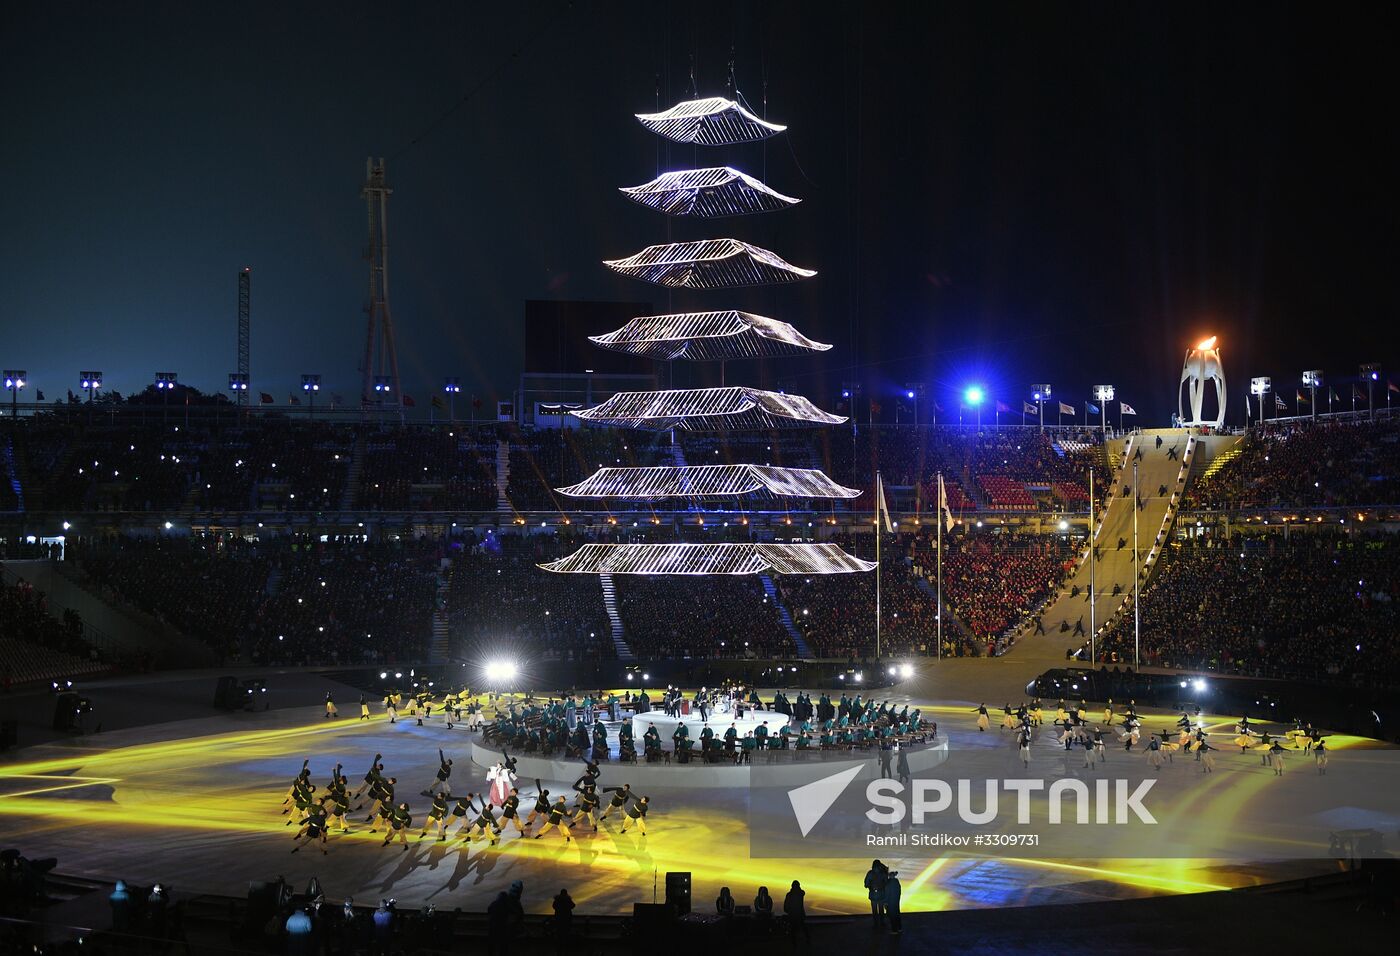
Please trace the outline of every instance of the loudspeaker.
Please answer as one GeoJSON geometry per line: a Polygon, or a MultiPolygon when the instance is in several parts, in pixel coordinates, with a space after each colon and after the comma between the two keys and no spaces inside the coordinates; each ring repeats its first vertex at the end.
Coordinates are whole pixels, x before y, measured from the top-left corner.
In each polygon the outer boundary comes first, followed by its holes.
{"type": "Polygon", "coordinates": [[[644,933],[663,931],[669,928],[676,918],[675,908],[670,902],[661,904],[649,903],[634,903],[633,912],[633,928],[634,938],[644,933]]]}
{"type": "Polygon", "coordinates": [[[221,709],[240,709],[244,706],[241,698],[238,678],[231,676],[220,676],[217,681],[214,697],[214,707],[221,709]]]}
{"type": "Polygon", "coordinates": [[[688,914],[691,910],[691,872],[667,872],[665,879],[665,897],[666,903],[674,906],[677,914],[682,915],[688,914]]]}

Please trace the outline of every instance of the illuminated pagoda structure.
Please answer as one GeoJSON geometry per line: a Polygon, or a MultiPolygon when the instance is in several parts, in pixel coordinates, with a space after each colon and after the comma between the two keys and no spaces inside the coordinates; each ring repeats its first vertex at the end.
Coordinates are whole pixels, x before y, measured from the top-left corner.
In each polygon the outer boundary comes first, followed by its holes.
{"type": "MultiPolygon", "coordinates": [[[[589,424],[651,431],[724,432],[812,428],[845,423],[846,417],[825,413],[804,397],[743,386],[620,392],[594,407],[569,412],[589,424]]],[[[696,543],[658,544],[587,544],[570,556],[539,566],[554,573],[665,575],[835,574],[868,571],[875,567],[832,544],[696,543]]],[[[862,492],[838,484],[818,469],[749,465],[679,465],[650,467],[603,467],[581,482],[556,490],[566,497],[608,500],[712,502],[748,498],[778,501],[797,499],[850,500],[862,492]]],[[[788,323],[745,311],[730,309],[637,316],[615,331],[590,338],[599,347],[657,360],[724,361],[820,353],[832,346],[809,339],[788,323]]],[[[652,245],[631,256],[603,263],[617,273],[672,289],[713,290],[784,284],[814,277],[815,271],[795,266],[773,252],[733,237],[652,245]]],[[[645,184],[620,190],[625,197],[669,216],[705,220],[781,211],[800,202],[728,165],[667,172],[645,184]]],[[[642,125],[674,143],[722,148],[765,139],[786,129],[759,118],[735,100],[713,97],[680,103],[665,112],[637,115],[642,125]]]]}

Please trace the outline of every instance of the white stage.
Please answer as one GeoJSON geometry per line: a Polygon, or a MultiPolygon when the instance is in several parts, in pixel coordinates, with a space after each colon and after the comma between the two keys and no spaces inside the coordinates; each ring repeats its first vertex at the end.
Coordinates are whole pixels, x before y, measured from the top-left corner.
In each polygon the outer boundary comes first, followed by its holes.
{"type": "MultiPolygon", "coordinates": [[[[684,714],[678,718],[667,716],[664,711],[654,710],[631,718],[633,736],[639,753],[642,748],[642,739],[650,726],[654,725],[665,749],[670,749],[672,736],[678,724],[684,723],[688,730],[690,739],[698,750],[701,733],[707,722],[702,720],[697,710],[692,709],[691,714],[684,714]]],[[[738,719],[731,713],[710,712],[708,724],[717,739],[722,741],[727,730],[733,725],[740,739],[766,722],[770,736],[776,736],[782,728],[789,725],[789,719],[786,715],[772,711],[756,711],[746,709],[744,718],[738,719]]]]}

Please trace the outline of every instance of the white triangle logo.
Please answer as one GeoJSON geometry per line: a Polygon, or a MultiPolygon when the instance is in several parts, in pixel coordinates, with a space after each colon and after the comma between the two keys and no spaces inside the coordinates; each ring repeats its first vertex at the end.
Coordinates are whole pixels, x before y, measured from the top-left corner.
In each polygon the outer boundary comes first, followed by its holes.
{"type": "Polygon", "coordinates": [[[807,836],[861,770],[861,766],[857,765],[848,769],[789,791],[789,799],[803,837],[807,836]]]}

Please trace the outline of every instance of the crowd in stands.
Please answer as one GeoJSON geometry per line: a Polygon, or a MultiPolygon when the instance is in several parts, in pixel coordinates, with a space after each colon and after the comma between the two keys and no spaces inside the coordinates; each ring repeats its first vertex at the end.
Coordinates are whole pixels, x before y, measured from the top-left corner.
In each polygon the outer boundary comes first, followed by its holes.
{"type": "Polygon", "coordinates": [[[107,599],[128,603],[213,648],[222,658],[265,664],[346,664],[421,659],[430,639],[442,544],[436,541],[390,540],[370,544],[357,536],[321,540],[298,536],[260,541],[221,536],[169,537],[115,536],[74,540],[69,555],[104,589],[107,599]]]}
{"type": "Polygon", "coordinates": [[[1186,508],[1214,510],[1247,507],[1367,506],[1400,502],[1400,424],[1387,418],[1379,421],[1301,422],[1256,427],[1246,437],[1239,455],[1202,480],[1193,482],[1187,493],[1186,508]]]}
{"type": "MultiPolygon", "coordinates": [[[[1141,594],[1141,628],[1144,663],[1251,675],[1400,684],[1400,552],[1400,543],[1393,535],[1338,531],[1273,535],[1197,546],[1177,545],[1167,549],[1157,575],[1141,594]]],[[[1121,618],[1099,644],[1101,661],[1132,661],[1134,621],[1129,613],[1121,618]]]]}
{"type": "Polygon", "coordinates": [[[578,542],[550,535],[488,534],[481,536],[471,533],[462,538],[453,558],[447,605],[450,626],[457,652],[467,657],[488,660],[504,655],[525,659],[582,660],[611,659],[614,655],[611,627],[597,577],[588,575],[554,574],[539,569],[538,563],[553,560],[576,549],[578,542]]]}
{"type": "MultiPolygon", "coordinates": [[[[953,616],[967,629],[978,643],[996,646],[1031,615],[1053,593],[1075,567],[1075,549],[1067,535],[1006,534],[949,534],[944,536],[943,566],[943,596],[953,616]]],[[[936,559],[933,535],[926,531],[915,538],[910,546],[918,572],[930,577],[935,574],[936,559]]]]}
{"type": "MultiPolygon", "coordinates": [[[[873,573],[820,576],[784,576],[775,579],[785,604],[815,657],[860,658],[875,654],[876,579],[873,573]]],[[[880,589],[881,631],[881,655],[936,654],[937,625],[934,592],[920,585],[913,561],[902,545],[892,543],[883,549],[880,589]]],[[[867,538],[856,544],[850,536],[840,535],[834,540],[849,552],[870,561],[874,558],[873,540],[867,538]]],[[[945,629],[945,638],[951,642],[956,640],[950,629],[945,629]]]]}
{"type": "MultiPolygon", "coordinates": [[[[951,508],[959,513],[981,507],[1034,511],[1084,507],[1086,466],[1098,455],[1097,432],[1040,432],[1033,428],[877,427],[738,434],[639,432],[605,428],[527,428],[498,424],[398,425],[325,421],[280,415],[218,420],[167,418],[26,421],[6,441],[5,474],[23,487],[27,511],[254,511],[301,512],[341,509],[491,511],[497,506],[497,443],[508,442],[506,495],[516,511],[573,510],[592,504],[560,495],[554,489],[580,481],[603,466],[758,464],[821,469],[836,481],[870,491],[878,467],[889,486],[915,489],[921,508],[933,508],[935,474],[944,473],[951,508]]],[[[20,494],[0,480],[0,511],[19,508],[20,494]]],[[[788,507],[805,510],[830,508],[828,503],[790,502],[788,507]]]]}
{"type": "Polygon", "coordinates": [[[73,610],[65,610],[59,618],[51,614],[44,594],[20,577],[13,583],[0,585],[0,687],[7,689],[13,685],[96,673],[107,669],[96,651],[85,639],[82,620],[73,610]]]}
{"type": "Polygon", "coordinates": [[[357,506],[377,510],[489,510],[495,508],[497,497],[495,436],[489,432],[459,426],[446,428],[384,430],[366,435],[361,480],[356,501],[357,506]]]}
{"type": "Polygon", "coordinates": [[[723,658],[761,659],[777,657],[790,658],[796,655],[795,645],[756,576],[715,576],[708,579],[620,575],[613,577],[626,639],[633,652],[644,659],[723,658]]]}

